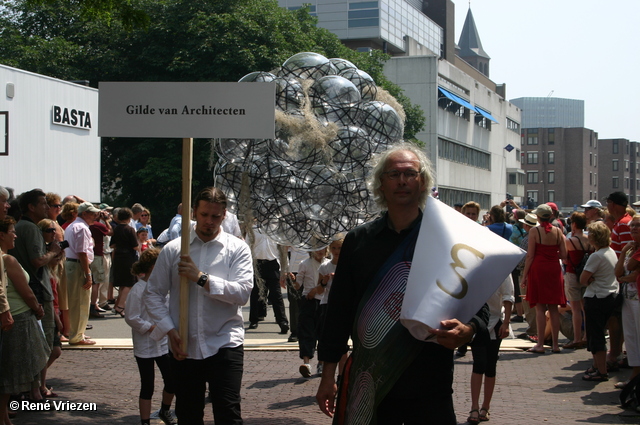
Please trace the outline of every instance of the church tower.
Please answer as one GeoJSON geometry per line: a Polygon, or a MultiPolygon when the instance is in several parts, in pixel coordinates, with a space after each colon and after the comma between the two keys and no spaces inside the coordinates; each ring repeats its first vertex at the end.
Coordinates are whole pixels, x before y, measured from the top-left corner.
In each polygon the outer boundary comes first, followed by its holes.
{"type": "Polygon", "coordinates": [[[489,78],[489,65],[490,57],[484,50],[479,36],[471,10],[471,8],[469,8],[462,31],[458,44],[457,55],[487,77],[489,78]]]}

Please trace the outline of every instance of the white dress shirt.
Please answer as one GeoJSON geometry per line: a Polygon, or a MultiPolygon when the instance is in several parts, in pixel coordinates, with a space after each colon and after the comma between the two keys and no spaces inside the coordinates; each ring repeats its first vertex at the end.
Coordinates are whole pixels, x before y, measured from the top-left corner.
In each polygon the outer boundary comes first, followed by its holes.
{"type": "Polygon", "coordinates": [[[173,217],[170,223],[168,228],[169,234],[169,240],[173,240],[181,236],[181,231],[182,215],[178,214],[177,215],[173,217]]]}
{"type": "Polygon", "coordinates": [[[78,260],[78,253],[86,253],[89,263],[93,262],[94,258],[94,241],[89,228],[89,226],[82,218],[78,217],[65,229],[65,240],[69,242],[69,247],[65,249],[65,254],[67,259],[71,259],[78,260]]]}
{"type": "MultiPolygon", "coordinates": [[[[242,345],[244,341],[244,323],[241,309],[248,301],[253,285],[253,267],[250,249],[244,241],[221,230],[215,239],[205,243],[197,235],[194,228],[190,234],[190,256],[200,271],[209,274],[209,291],[189,281],[189,317],[187,351],[189,359],[203,359],[213,356],[222,348],[232,348],[242,345]]],[[[160,253],[144,294],[150,317],[156,323],[159,335],[164,335],[172,329],[179,329],[180,299],[180,277],[178,273],[178,264],[180,260],[181,237],[168,243],[160,253]],[[168,309],[165,303],[165,296],[171,292],[168,309]]]]}
{"type": "MultiPolygon", "coordinates": [[[[331,260],[323,259],[323,263],[316,261],[313,257],[309,257],[300,264],[298,273],[295,280],[303,287],[302,295],[306,297],[306,296],[311,290],[317,286],[319,278],[319,274],[318,272],[321,265],[331,260]]],[[[320,300],[322,299],[322,294],[316,294],[314,298],[320,300]]]]}
{"type": "Polygon", "coordinates": [[[255,243],[253,249],[254,255],[257,260],[269,260],[267,261],[278,260],[279,263],[279,253],[277,244],[273,240],[261,233],[261,232],[258,228],[254,226],[253,230],[255,238],[255,243]]]}
{"type": "Polygon", "coordinates": [[[487,328],[490,333],[490,338],[495,341],[496,337],[496,333],[493,330],[499,320],[504,320],[504,314],[503,303],[508,300],[513,306],[515,302],[514,293],[514,284],[511,275],[508,275],[501,285],[491,297],[487,301],[490,311],[490,316],[487,328]]]}
{"type": "MultiPolygon", "coordinates": [[[[168,339],[166,334],[157,341],[153,339],[149,330],[155,323],[151,320],[144,301],[143,300],[143,295],[147,285],[146,281],[140,279],[131,289],[126,300],[126,310],[125,321],[132,329],[133,350],[136,357],[143,358],[153,358],[161,356],[168,353],[168,339]]],[[[155,328],[153,334],[157,333],[155,328]]]]}
{"type": "MultiPolygon", "coordinates": [[[[319,267],[318,272],[319,275],[328,275],[335,272],[337,265],[330,261],[326,261],[319,267]]],[[[320,303],[322,305],[327,304],[328,302],[329,295],[333,280],[332,276],[327,283],[321,296],[322,297],[320,303]]]]}
{"type": "Polygon", "coordinates": [[[229,211],[226,211],[225,217],[221,225],[224,231],[237,237],[240,238],[242,237],[242,234],[237,217],[237,216],[229,211]]]}

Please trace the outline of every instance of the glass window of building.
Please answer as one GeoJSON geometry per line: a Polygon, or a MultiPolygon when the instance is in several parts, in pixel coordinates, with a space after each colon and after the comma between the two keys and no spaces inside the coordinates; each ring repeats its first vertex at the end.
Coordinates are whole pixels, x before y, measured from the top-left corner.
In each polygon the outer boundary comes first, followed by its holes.
{"type": "Polygon", "coordinates": [[[530,184],[537,184],[538,182],[538,172],[536,171],[528,171],[527,174],[527,183],[530,184]]]}
{"type": "Polygon", "coordinates": [[[551,184],[555,183],[555,171],[548,171],[548,176],[547,181],[550,185],[551,184]]]}
{"type": "Polygon", "coordinates": [[[548,152],[548,159],[547,163],[550,164],[554,164],[555,162],[555,152],[551,151],[552,152],[548,152]]]}
{"type": "Polygon", "coordinates": [[[555,191],[551,190],[547,192],[547,202],[555,202],[555,191]]]}
{"type": "Polygon", "coordinates": [[[618,159],[614,159],[613,161],[612,159],[612,171],[617,171],[619,170],[618,159]]]}
{"type": "Polygon", "coordinates": [[[619,147],[618,140],[614,140],[612,146],[612,153],[614,154],[618,154],[619,152],[619,147]]]}
{"type": "Polygon", "coordinates": [[[615,188],[619,188],[619,177],[616,176],[612,178],[612,187],[615,188]]]}
{"type": "Polygon", "coordinates": [[[538,164],[538,152],[528,152],[527,155],[527,164],[538,164]]]}

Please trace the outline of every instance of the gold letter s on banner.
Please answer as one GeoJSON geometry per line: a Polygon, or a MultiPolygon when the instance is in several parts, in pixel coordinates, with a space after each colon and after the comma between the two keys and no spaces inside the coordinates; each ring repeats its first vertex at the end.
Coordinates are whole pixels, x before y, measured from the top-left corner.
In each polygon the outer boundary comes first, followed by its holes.
{"type": "Polygon", "coordinates": [[[472,253],[478,258],[482,259],[486,256],[476,249],[465,244],[455,244],[451,250],[451,256],[454,262],[450,263],[454,272],[458,277],[462,286],[462,290],[458,293],[453,293],[448,290],[443,286],[439,280],[436,280],[437,286],[443,291],[447,294],[457,299],[463,299],[467,293],[468,289],[468,284],[466,280],[456,271],[456,268],[466,269],[466,266],[459,260],[458,254],[460,250],[466,250],[472,253]]]}

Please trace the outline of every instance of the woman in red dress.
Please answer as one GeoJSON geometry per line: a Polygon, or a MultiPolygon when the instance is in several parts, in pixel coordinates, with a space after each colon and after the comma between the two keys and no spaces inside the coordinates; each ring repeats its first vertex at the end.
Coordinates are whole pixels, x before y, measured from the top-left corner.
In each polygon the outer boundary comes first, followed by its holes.
{"type": "Polygon", "coordinates": [[[527,351],[539,354],[544,354],[545,310],[549,310],[552,333],[552,353],[561,352],[558,343],[559,321],[558,305],[566,306],[566,300],[560,260],[564,260],[568,257],[563,231],[551,224],[553,214],[551,208],[547,204],[542,204],[535,210],[540,226],[530,230],[528,249],[523,273],[524,277],[520,285],[528,287],[526,297],[531,307],[535,306],[538,340],[535,346],[527,351]]]}

